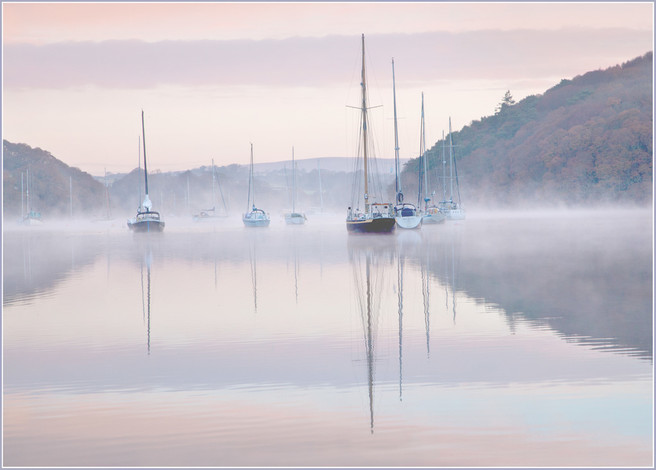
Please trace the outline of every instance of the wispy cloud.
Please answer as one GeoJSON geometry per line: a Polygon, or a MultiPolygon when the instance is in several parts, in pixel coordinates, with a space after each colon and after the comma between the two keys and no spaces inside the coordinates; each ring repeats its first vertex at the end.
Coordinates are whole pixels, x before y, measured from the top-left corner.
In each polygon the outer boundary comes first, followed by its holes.
{"type": "MultiPolygon", "coordinates": [[[[197,86],[238,85],[297,86],[321,87],[344,82],[353,77],[352,70],[358,63],[360,53],[359,36],[328,36],[320,38],[299,37],[276,40],[208,40],[148,42],[137,40],[117,40],[94,42],[65,42],[41,45],[27,44],[5,44],[3,48],[4,58],[4,85],[8,88],[31,88],[54,89],[88,86],[137,89],[165,85],[197,86]]],[[[506,77],[542,78],[546,75],[564,77],[625,61],[652,49],[652,32],[626,29],[601,29],[595,30],[565,29],[556,31],[513,30],[509,31],[438,32],[415,34],[387,34],[367,36],[367,51],[370,63],[381,69],[384,82],[391,79],[385,70],[393,56],[399,67],[399,75],[408,83],[418,84],[429,81],[478,78],[495,79],[506,77]]],[[[399,80],[399,86],[404,86],[404,80],[399,80]]]]}

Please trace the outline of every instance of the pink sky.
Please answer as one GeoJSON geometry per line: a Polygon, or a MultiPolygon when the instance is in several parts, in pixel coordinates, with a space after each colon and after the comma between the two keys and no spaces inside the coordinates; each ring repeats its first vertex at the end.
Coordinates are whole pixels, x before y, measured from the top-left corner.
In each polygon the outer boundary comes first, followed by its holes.
{"type": "Polygon", "coordinates": [[[346,107],[358,103],[359,84],[360,34],[366,34],[371,105],[384,105],[373,115],[379,157],[393,156],[391,58],[395,57],[401,158],[414,158],[418,152],[421,91],[425,93],[427,142],[435,143],[452,118],[454,130],[490,114],[508,88],[517,100],[544,92],[562,79],[621,63],[653,50],[653,3],[132,3],[3,3],[3,138],[48,150],[56,157],[95,175],[107,171],[128,171],[136,166],[141,108],[145,111],[150,167],[165,171],[207,165],[213,157],[217,164],[247,163],[253,141],[256,162],[290,159],[293,144],[298,158],[354,155],[358,113],[346,107]]]}

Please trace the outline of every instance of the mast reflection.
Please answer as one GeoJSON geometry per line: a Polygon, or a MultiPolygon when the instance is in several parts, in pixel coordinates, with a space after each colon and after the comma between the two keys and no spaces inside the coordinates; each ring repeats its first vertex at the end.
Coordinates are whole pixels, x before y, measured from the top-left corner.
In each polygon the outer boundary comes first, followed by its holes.
{"type": "Polygon", "coordinates": [[[142,319],[146,322],[147,334],[147,349],[148,355],[150,355],[151,349],[151,277],[152,255],[152,251],[149,246],[145,252],[140,264],[141,278],[142,304],[142,319]],[[146,289],[144,295],[144,263],[146,267],[146,289]]]}
{"type": "Polygon", "coordinates": [[[374,239],[370,234],[359,237],[349,237],[349,258],[353,269],[356,294],[363,330],[363,339],[366,359],[370,422],[370,432],[374,433],[374,393],[375,371],[375,355],[378,320],[380,309],[380,301],[383,291],[384,270],[382,266],[388,258],[391,245],[389,240],[374,239]]]}

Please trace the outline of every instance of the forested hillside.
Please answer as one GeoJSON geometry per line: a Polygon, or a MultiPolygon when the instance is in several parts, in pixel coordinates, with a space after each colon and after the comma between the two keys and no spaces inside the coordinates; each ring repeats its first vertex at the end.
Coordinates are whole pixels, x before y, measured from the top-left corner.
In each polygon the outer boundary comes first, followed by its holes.
{"type": "Polygon", "coordinates": [[[3,140],[3,202],[4,218],[22,218],[21,209],[27,212],[27,192],[29,175],[29,200],[31,209],[40,212],[45,218],[70,215],[72,197],[72,207],[74,215],[92,218],[102,218],[105,212],[106,200],[105,187],[90,175],[77,168],[70,167],[46,151],[23,144],[16,144],[3,140]]]}
{"type": "MultiPolygon", "coordinates": [[[[619,203],[648,203],[652,197],[653,117],[652,113],[653,57],[651,53],[609,69],[590,72],[561,82],[541,95],[530,96],[514,104],[510,93],[503,98],[495,114],[471,123],[452,135],[454,154],[462,199],[464,206],[567,205],[619,203]]],[[[428,152],[429,174],[441,199],[443,141],[438,141],[428,152]]],[[[404,180],[416,186],[419,159],[413,159],[404,168],[404,180]]],[[[445,149],[447,163],[449,159],[448,135],[445,149]]]]}

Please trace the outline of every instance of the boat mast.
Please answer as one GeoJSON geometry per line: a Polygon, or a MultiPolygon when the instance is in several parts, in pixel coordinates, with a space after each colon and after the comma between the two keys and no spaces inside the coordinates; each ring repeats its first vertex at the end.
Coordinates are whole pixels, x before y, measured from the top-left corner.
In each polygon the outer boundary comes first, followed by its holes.
{"type": "Polygon", "coordinates": [[[442,158],[443,158],[442,162],[443,170],[443,184],[442,182],[443,190],[443,196],[442,200],[446,202],[446,169],[445,148],[445,140],[444,131],[442,131],[442,144],[443,142],[442,149],[442,158]]]}
{"type": "Polygon", "coordinates": [[[320,208],[321,212],[323,212],[323,208],[322,183],[321,175],[320,158],[318,158],[317,161],[318,172],[319,180],[319,184],[320,204],[320,208]]]}
{"type": "Polygon", "coordinates": [[[31,210],[30,206],[29,189],[30,185],[29,174],[29,169],[30,168],[26,169],[26,203],[27,213],[29,217],[29,215],[31,210]]]}
{"type": "Polygon", "coordinates": [[[367,135],[367,114],[366,91],[365,60],[365,49],[364,34],[362,34],[362,70],[361,75],[362,97],[362,104],[361,108],[362,114],[362,128],[364,171],[364,200],[365,214],[369,214],[368,187],[368,158],[367,135]]]}
{"type": "Polygon", "coordinates": [[[423,163],[424,177],[424,197],[425,209],[427,209],[428,203],[428,177],[426,156],[425,141],[425,128],[424,105],[424,95],[422,91],[421,112],[421,123],[420,130],[421,134],[420,141],[420,152],[422,156],[423,163]]]}
{"type": "Polygon", "coordinates": [[[453,199],[453,151],[452,136],[451,123],[451,119],[449,116],[449,130],[450,152],[450,200],[452,203],[453,199]]]}
{"type": "MultiPolygon", "coordinates": [[[[251,211],[250,201],[251,203],[251,188],[253,185],[253,145],[254,144],[250,143],[251,148],[250,159],[250,173],[249,177],[248,198],[248,203],[247,212],[251,211]]],[[[254,202],[254,187],[253,190],[253,208],[255,207],[254,202]]]]}
{"type": "Polygon", "coordinates": [[[143,139],[144,161],[144,167],[145,189],[145,194],[144,201],[143,205],[147,212],[149,212],[152,204],[149,198],[148,182],[147,173],[146,147],[145,130],[144,117],[144,113],[142,109],[142,133],[143,139]]]}
{"type": "Polygon", "coordinates": [[[149,193],[148,186],[147,170],[146,151],[145,134],[144,113],[142,109],[142,131],[143,139],[144,161],[144,166],[145,188],[145,195],[147,198],[149,193]]]}
{"type": "Polygon", "coordinates": [[[397,204],[402,202],[403,198],[401,187],[400,174],[399,150],[398,139],[397,114],[395,86],[394,58],[392,58],[393,86],[394,121],[395,155],[396,184],[396,200],[397,204]]]}
{"type": "Polygon", "coordinates": [[[215,182],[214,163],[214,159],[212,159],[212,200],[213,208],[215,205],[215,182]]]}
{"type": "Polygon", "coordinates": [[[138,185],[139,191],[138,208],[142,207],[141,206],[142,201],[141,186],[141,136],[139,136],[138,139],[138,185]]]}
{"type": "Polygon", "coordinates": [[[295,190],[296,186],[295,171],[294,148],[292,145],[292,147],[292,213],[295,213],[295,199],[296,195],[295,190]]]}

